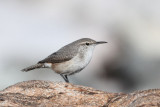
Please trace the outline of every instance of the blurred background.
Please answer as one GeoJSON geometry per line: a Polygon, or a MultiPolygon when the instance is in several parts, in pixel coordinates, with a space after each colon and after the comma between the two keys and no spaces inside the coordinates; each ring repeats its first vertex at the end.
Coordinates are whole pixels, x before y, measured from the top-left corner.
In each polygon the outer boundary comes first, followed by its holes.
{"type": "Polygon", "coordinates": [[[30,80],[64,81],[59,75],[48,69],[41,69],[28,72],[21,72],[20,70],[37,62],[43,59],[63,46],[80,38],[91,38],[98,41],[102,40],[108,42],[108,44],[100,45],[96,47],[91,62],[84,70],[77,74],[69,77],[70,82],[74,84],[83,85],[110,92],[131,92],[137,90],[156,88],[160,88],[160,14],[160,0],[84,0],[16,0],[12,1],[2,0],[0,2],[0,90],[19,82],[30,80]]]}

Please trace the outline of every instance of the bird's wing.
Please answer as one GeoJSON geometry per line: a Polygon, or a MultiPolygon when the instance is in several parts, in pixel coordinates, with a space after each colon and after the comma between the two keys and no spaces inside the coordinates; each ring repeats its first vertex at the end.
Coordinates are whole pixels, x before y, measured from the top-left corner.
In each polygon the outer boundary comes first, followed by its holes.
{"type": "Polygon", "coordinates": [[[78,49],[73,49],[73,47],[67,46],[66,46],[62,48],[56,52],[50,55],[46,58],[45,59],[38,62],[39,63],[59,63],[70,60],[71,59],[77,54],[78,49]]]}

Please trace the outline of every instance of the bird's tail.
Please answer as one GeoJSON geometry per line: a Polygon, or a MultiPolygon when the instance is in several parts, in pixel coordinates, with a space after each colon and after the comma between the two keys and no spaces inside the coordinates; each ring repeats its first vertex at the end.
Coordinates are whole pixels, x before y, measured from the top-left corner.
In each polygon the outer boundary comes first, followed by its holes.
{"type": "Polygon", "coordinates": [[[33,65],[23,69],[21,71],[27,72],[34,69],[40,68],[44,68],[44,64],[43,63],[40,63],[33,65]]]}

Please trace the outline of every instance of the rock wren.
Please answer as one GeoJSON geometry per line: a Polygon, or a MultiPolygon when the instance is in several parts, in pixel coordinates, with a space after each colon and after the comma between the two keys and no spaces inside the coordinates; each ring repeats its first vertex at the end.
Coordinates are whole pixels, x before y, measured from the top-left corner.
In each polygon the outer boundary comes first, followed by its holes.
{"type": "Polygon", "coordinates": [[[26,68],[21,71],[26,71],[26,72],[34,69],[41,68],[50,68],[57,73],[61,75],[66,82],[70,82],[69,81],[67,76],[74,74],[81,71],[82,70],[88,65],[92,57],[92,54],[94,49],[97,44],[101,44],[106,43],[108,42],[102,41],[96,42],[96,41],[89,38],[82,38],[67,45],[63,47],[56,52],[50,55],[46,58],[40,61],[36,64],[26,68]]]}

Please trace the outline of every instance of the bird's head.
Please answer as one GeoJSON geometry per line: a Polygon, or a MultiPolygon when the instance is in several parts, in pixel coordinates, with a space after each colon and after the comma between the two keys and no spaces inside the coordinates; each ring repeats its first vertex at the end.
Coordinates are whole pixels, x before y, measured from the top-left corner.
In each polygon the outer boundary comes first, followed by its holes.
{"type": "Polygon", "coordinates": [[[80,49],[85,50],[92,50],[93,51],[95,46],[99,44],[103,44],[108,42],[102,41],[96,41],[92,39],[88,38],[83,38],[81,39],[80,39],[74,42],[76,42],[76,45],[77,43],[80,47],[80,49]]]}

